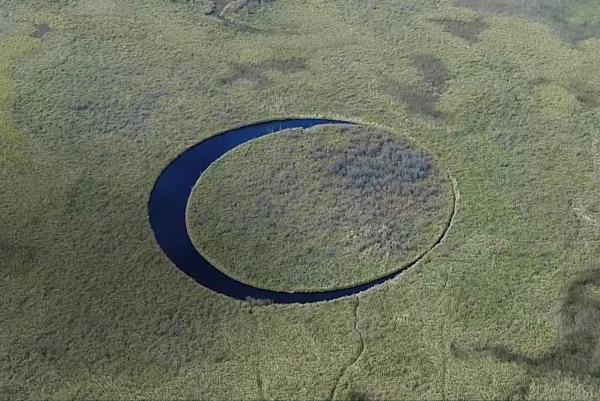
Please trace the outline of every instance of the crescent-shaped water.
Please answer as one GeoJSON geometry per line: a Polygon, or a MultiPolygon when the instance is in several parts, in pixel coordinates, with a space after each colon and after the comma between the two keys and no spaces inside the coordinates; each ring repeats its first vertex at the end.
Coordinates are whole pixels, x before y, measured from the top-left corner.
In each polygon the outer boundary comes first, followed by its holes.
{"type": "MultiPolygon", "coordinates": [[[[183,152],[164,169],[156,181],[148,202],[149,220],[157,243],[170,260],[182,271],[201,285],[218,293],[240,300],[257,299],[283,304],[298,303],[308,303],[332,300],[357,294],[392,279],[419,261],[425,253],[411,263],[388,275],[366,283],[350,287],[318,292],[289,292],[273,291],[248,285],[229,277],[204,258],[193,244],[187,229],[186,218],[187,205],[194,187],[202,174],[215,161],[227,152],[248,141],[279,131],[296,128],[308,128],[320,125],[333,124],[355,124],[347,121],[309,118],[266,121],[226,131],[206,139],[183,152]]],[[[445,231],[429,250],[439,243],[445,234],[445,231]]]]}

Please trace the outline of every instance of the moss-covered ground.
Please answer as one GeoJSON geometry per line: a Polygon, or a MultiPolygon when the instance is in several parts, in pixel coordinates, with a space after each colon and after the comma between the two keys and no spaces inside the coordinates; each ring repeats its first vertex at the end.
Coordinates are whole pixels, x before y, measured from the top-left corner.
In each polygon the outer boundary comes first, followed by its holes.
{"type": "Polygon", "coordinates": [[[264,1],[251,6],[224,6],[225,18],[217,18],[209,1],[117,0],[0,0],[0,383],[3,399],[358,399],[595,399],[600,391],[598,352],[600,316],[597,266],[600,255],[600,64],[599,5],[591,0],[537,0],[527,7],[514,0],[404,0],[264,1]],[[290,116],[341,117],[385,126],[427,149],[455,180],[461,197],[450,232],[438,248],[399,278],[359,296],[320,304],[277,306],[230,300],[199,286],[174,267],[155,244],[147,218],[147,198],[158,173],[179,153],[208,135],[251,122],[290,116]]]}

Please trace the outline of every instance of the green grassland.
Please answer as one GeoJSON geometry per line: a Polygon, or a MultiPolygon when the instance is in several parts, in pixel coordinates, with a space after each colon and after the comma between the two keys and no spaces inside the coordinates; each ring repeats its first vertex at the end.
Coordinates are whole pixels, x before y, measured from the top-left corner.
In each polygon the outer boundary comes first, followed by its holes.
{"type": "Polygon", "coordinates": [[[589,0],[524,2],[513,0],[336,0],[276,1],[226,7],[219,18],[208,1],[124,0],[0,0],[0,302],[0,394],[3,399],[538,399],[595,399],[600,391],[598,262],[600,255],[600,65],[599,5],[589,0]],[[279,306],[231,300],[203,288],[179,272],[157,248],[149,226],[146,206],[151,187],[164,166],[183,150],[215,132],[252,122],[291,116],[340,117],[384,126],[428,150],[455,180],[460,197],[450,231],[440,246],[399,278],[355,297],[317,304],[279,306]]]}
{"type": "Polygon", "coordinates": [[[426,253],[446,231],[453,211],[454,197],[447,173],[435,165],[432,157],[388,133],[371,127],[316,127],[306,132],[302,130],[265,137],[240,147],[216,162],[203,176],[196,187],[188,206],[188,230],[195,245],[211,262],[232,277],[251,285],[284,291],[320,291],[362,284],[404,268],[426,253]]]}

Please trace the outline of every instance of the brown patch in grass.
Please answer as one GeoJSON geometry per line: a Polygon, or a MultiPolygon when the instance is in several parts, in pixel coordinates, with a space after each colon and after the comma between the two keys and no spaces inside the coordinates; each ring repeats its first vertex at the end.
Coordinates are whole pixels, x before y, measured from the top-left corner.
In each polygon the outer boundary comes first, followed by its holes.
{"type": "Polygon", "coordinates": [[[413,59],[413,66],[418,69],[422,77],[422,84],[406,85],[392,81],[387,84],[387,92],[394,98],[406,104],[408,108],[412,113],[434,117],[441,117],[436,107],[439,95],[445,91],[446,83],[449,78],[448,73],[441,60],[430,55],[419,55],[413,59]]]}
{"type": "Polygon", "coordinates": [[[222,84],[230,85],[242,82],[247,82],[256,87],[263,87],[268,81],[268,74],[275,71],[286,74],[296,73],[304,70],[308,67],[306,61],[302,59],[288,59],[284,60],[270,60],[264,61],[258,64],[251,65],[245,64],[234,64],[235,73],[221,81],[222,84]]]}
{"type": "Polygon", "coordinates": [[[395,99],[405,103],[411,113],[434,117],[440,117],[439,113],[437,112],[436,107],[438,96],[437,94],[425,88],[415,85],[405,85],[395,82],[390,82],[388,85],[388,93],[395,99]]]}

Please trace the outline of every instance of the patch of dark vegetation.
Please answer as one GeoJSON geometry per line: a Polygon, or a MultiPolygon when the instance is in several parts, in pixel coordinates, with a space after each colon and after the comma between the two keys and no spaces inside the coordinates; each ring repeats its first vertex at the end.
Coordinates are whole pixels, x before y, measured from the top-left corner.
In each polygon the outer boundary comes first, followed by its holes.
{"type": "Polygon", "coordinates": [[[307,68],[307,64],[304,59],[292,58],[293,59],[277,60],[269,60],[256,64],[249,65],[247,64],[237,64],[233,65],[235,72],[227,78],[221,80],[221,84],[231,85],[241,82],[247,82],[251,84],[255,87],[263,87],[268,81],[268,74],[275,71],[285,74],[290,74],[302,71],[307,68]]]}
{"type": "Polygon", "coordinates": [[[583,107],[591,109],[596,108],[600,106],[600,91],[593,88],[589,85],[583,82],[579,81],[575,81],[571,83],[569,88],[583,107]]]}
{"type": "Polygon", "coordinates": [[[128,104],[123,104],[115,99],[107,99],[103,102],[97,103],[78,101],[72,105],[71,110],[78,118],[84,121],[94,121],[100,118],[105,122],[104,128],[107,133],[121,131],[125,131],[136,133],[140,131],[146,127],[146,122],[156,110],[160,99],[169,94],[163,91],[157,92],[145,93],[134,99],[128,104]]]}
{"type": "Polygon", "coordinates": [[[274,303],[272,300],[268,299],[258,299],[250,297],[246,297],[245,301],[249,307],[257,307],[273,305],[274,303]]]}
{"type": "Polygon", "coordinates": [[[53,30],[48,24],[45,23],[34,25],[35,31],[30,35],[34,38],[38,38],[38,39],[43,37],[48,33],[52,32],[53,30]]]}
{"type": "Polygon", "coordinates": [[[507,401],[523,401],[527,399],[530,392],[530,379],[524,382],[517,385],[508,395],[505,399],[507,401]]]}
{"type": "Polygon", "coordinates": [[[438,97],[438,95],[427,90],[421,87],[412,85],[408,86],[395,82],[390,82],[388,85],[388,93],[396,99],[406,104],[410,112],[416,114],[424,116],[428,116],[436,118],[441,117],[436,108],[438,97]]]}
{"type": "Polygon", "coordinates": [[[323,163],[328,175],[327,186],[343,193],[347,191],[347,196],[338,197],[337,209],[333,216],[333,222],[348,224],[353,227],[363,227],[366,231],[362,236],[359,250],[376,250],[380,256],[394,252],[408,252],[411,246],[408,240],[410,233],[407,229],[411,224],[401,218],[391,218],[400,201],[407,207],[421,207],[425,210],[433,205],[440,194],[437,188],[433,188],[425,182],[431,168],[431,164],[424,154],[399,141],[395,140],[388,134],[382,131],[378,131],[369,135],[356,135],[356,131],[349,129],[350,140],[348,146],[343,148],[315,147],[312,156],[318,163],[323,163]]]}
{"type": "Polygon", "coordinates": [[[243,22],[233,18],[233,14],[243,12],[249,15],[256,13],[262,6],[274,0],[181,0],[170,0],[170,1],[187,7],[187,11],[194,13],[200,12],[205,15],[209,15],[218,19],[225,25],[240,32],[249,33],[272,33],[272,30],[253,27],[243,22]]]}
{"type": "Polygon", "coordinates": [[[274,0],[245,0],[244,4],[243,8],[244,7],[245,11],[251,14],[254,13],[264,5],[273,1],[274,0]]]}
{"type": "Polygon", "coordinates": [[[445,27],[446,31],[456,36],[466,40],[467,42],[471,44],[475,43],[478,39],[479,34],[484,31],[486,27],[486,23],[482,19],[478,18],[473,21],[469,22],[456,20],[442,20],[438,22],[442,23],[445,27]]]}
{"type": "Polygon", "coordinates": [[[24,245],[12,238],[3,238],[0,234],[0,255],[2,255],[16,265],[25,266],[32,263],[37,257],[37,252],[34,247],[28,245],[24,245]]]}
{"type": "MultiPolygon", "coordinates": [[[[212,0],[212,8],[210,14],[215,16],[219,18],[223,18],[223,12],[228,5],[235,6],[235,8],[242,10],[250,14],[254,13],[264,5],[273,1],[274,0],[244,0],[240,1],[230,0],[212,0]]],[[[195,1],[193,0],[186,0],[189,1],[195,1]]]]}
{"type": "Polygon", "coordinates": [[[212,3],[212,7],[211,14],[220,17],[223,10],[231,1],[232,0],[213,0],[212,3]]]}
{"type": "Polygon", "coordinates": [[[418,69],[422,77],[422,83],[408,85],[395,82],[388,82],[387,87],[387,92],[394,98],[406,104],[408,108],[412,113],[434,117],[441,117],[436,107],[440,94],[444,92],[446,88],[446,83],[449,78],[448,72],[440,59],[429,55],[421,55],[413,58],[413,66],[418,69]]]}
{"type": "Polygon", "coordinates": [[[445,89],[445,85],[449,77],[447,70],[439,58],[434,57],[430,55],[419,55],[413,59],[413,64],[420,72],[423,78],[425,85],[435,91],[441,92],[445,89]]]}
{"type": "Polygon", "coordinates": [[[569,20],[569,11],[580,4],[584,4],[586,0],[526,0],[456,0],[458,5],[469,8],[484,14],[517,15],[526,17],[534,21],[545,23],[555,29],[562,39],[573,44],[579,41],[591,38],[600,38],[600,24],[588,23],[577,24],[569,20]]]}
{"type": "Polygon", "coordinates": [[[106,183],[91,179],[92,174],[85,174],[77,181],[77,185],[73,186],[69,195],[69,200],[64,211],[65,217],[81,215],[95,210],[99,210],[110,202],[109,201],[106,192],[102,190],[105,188],[106,183]]]}
{"type": "Polygon", "coordinates": [[[456,356],[463,357],[469,354],[474,355],[489,354],[504,362],[512,362],[527,368],[533,373],[559,372],[570,375],[600,377],[600,355],[597,351],[600,341],[600,293],[597,292],[600,286],[600,266],[588,269],[581,273],[569,287],[560,309],[560,316],[561,320],[560,333],[557,343],[541,356],[533,357],[514,351],[503,345],[491,344],[473,350],[461,349],[456,345],[452,345],[451,350],[456,356]]]}
{"type": "Polygon", "coordinates": [[[342,178],[346,188],[358,190],[367,195],[374,195],[383,191],[391,195],[402,195],[411,188],[417,182],[426,178],[431,165],[423,154],[412,152],[407,145],[395,143],[388,135],[379,132],[370,137],[362,137],[352,136],[349,147],[342,151],[334,152],[320,148],[316,152],[317,158],[327,159],[329,173],[342,178]]]}
{"type": "Polygon", "coordinates": [[[377,20],[377,28],[385,31],[388,33],[394,29],[394,25],[406,21],[409,17],[422,9],[427,4],[419,0],[400,0],[392,2],[383,2],[380,0],[336,0],[338,7],[345,9],[357,14],[362,18],[372,23],[377,20]]]}
{"type": "Polygon", "coordinates": [[[347,401],[375,401],[377,398],[372,394],[368,392],[364,391],[357,390],[354,390],[350,391],[347,397],[347,401]]]}

